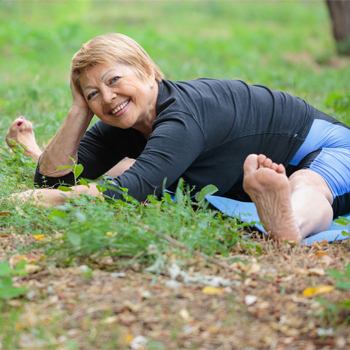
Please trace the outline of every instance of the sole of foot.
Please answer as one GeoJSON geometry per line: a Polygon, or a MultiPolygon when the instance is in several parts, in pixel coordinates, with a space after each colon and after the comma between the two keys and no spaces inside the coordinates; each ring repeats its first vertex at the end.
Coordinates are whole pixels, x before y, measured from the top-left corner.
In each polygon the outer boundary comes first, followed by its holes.
{"type": "Polygon", "coordinates": [[[270,237],[278,241],[290,241],[297,242],[301,240],[301,235],[296,221],[293,214],[290,196],[290,185],[283,165],[275,163],[264,155],[260,155],[252,154],[247,157],[244,164],[244,178],[243,185],[244,189],[255,204],[258,212],[259,217],[270,237]]]}

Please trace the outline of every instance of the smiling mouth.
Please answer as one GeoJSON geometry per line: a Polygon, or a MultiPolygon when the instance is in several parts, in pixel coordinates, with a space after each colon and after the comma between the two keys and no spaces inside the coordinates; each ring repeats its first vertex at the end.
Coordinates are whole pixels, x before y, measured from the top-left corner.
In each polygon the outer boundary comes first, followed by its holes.
{"type": "Polygon", "coordinates": [[[120,111],[124,108],[129,104],[130,100],[126,101],[117,107],[113,110],[110,112],[114,115],[120,111]]]}

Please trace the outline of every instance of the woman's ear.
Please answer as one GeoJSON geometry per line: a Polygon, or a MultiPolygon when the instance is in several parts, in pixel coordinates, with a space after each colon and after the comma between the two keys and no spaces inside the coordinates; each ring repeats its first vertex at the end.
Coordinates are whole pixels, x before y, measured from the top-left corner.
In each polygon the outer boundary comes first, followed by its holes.
{"type": "Polygon", "coordinates": [[[155,78],[155,72],[153,67],[148,67],[146,71],[147,76],[147,80],[151,88],[153,88],[154,85],[156,81],[155,78]]]}

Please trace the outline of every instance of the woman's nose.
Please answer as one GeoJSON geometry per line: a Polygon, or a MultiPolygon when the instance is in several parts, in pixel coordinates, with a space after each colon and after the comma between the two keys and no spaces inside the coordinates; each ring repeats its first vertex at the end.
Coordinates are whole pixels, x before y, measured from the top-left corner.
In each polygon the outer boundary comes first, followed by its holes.
{"type": "Polygon", "coordinates": [[[102,93],[103,102],[106,104],[110,104],[117,96],[117,93],[113,91],[109,88],[106,88],[102,93]]]}

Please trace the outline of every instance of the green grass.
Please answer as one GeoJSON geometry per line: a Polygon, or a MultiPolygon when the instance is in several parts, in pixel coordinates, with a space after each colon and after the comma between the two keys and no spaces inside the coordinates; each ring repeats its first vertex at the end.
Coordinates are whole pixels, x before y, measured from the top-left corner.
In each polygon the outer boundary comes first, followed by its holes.
{"type": "MultiPolygon", "coordinates": [[[[218,1],[198,2],[135,2],[71,1],[67,2],[0,2],[0,78],[2,83],[0,87],[0,110],[1,116],[0,131],[4,132],[14,117],[23,114],[35,120],[37,137],[41,143],[46,143],[57,129],[65,116],[71,100],[69,88],[69,73],[70,59],[82,44],[94,36],[109,32],[120,32],[130,36],[140,43],[147,50],[169,79],[186,80],[201,77],[242,79],[250,83],[264,84],[275,90],[283,90],[299,96],[323,110],[332,114],[332,106],[325,105],[328,94],[338,90],[343,95],[348,87],[347,64],[341,62],[334,68],[334,46],[325,5],[321,2],[222,2],[218,1]]],[[[336,112],[335,115],[348,122],[349,115],[336,112]]]]}
{"type": "MultiPolygon", "coordinates": [[[[41,146],[47,144],[64,119],[71,103],[69,80],[70,59],[82,44],[94,36],[110,32],[118,32],[128,35],[140,43],[164,72],[167,78],[174,80],[188,80],[200,77],[241,79],[249,83],[266,85],[272,89],[286,91],[302,98],[324,111],[350,124],[348,59],[336,57],[327,10],[323,2],[291,1],[268,2],[242,1],[177,1],[120,1],[78,1],[0,2],[0,132],[3,136],[13,119],[22,114],[34,122],[37,139],[41,146]]],[[[31,236],[37,234],[45,234],[45,240],[27,245],[18,240],[17,251],[27,251],[33,248],[43,251],[48,259],[47,265],[67,266],[85,263],[92,265],[105,255],[112,256],[115,263],[108,268],[120,268],[130,263],[131,259],[149,265],[166,258],[170,245],[142,227],[147,225],[184,243],[188,246],[209,255],[222,254],[227,255],[232,245],[238,242],[254,253],[257,247],[246,242],[239,233],[241,227],[234,219],[225,219],[203,208],[196,209],[186,195],[184,201],[177,203],[151,201],[147,207],[129,204],[92,203],[85,198],[61,206],[61,214],[50,209],[36,208],[30,204],[16,205],[5,200],[0,203],[0,210],[10,210],[13,214],[0,218],[0,228],[3,232],[31,236]],[[111,237],[107,232],[118,233],[111,237]]],[[[31,188],[35,164],[21,155],[12,156],[6,149],[4,138],[0,140],[2,150],[0,179],[1,183],[0,196],[4,197],[24,189],[19,184],[31,188]]],[[[4,306],[1,313],[1,324],[6,324],[7,333],[0,334],[0,342],[9,349],[12,341],[9,336],[21,311],[4,306]]],[[[173,247],[172,253],[185,265],[191,254],[173,247]]]]}

